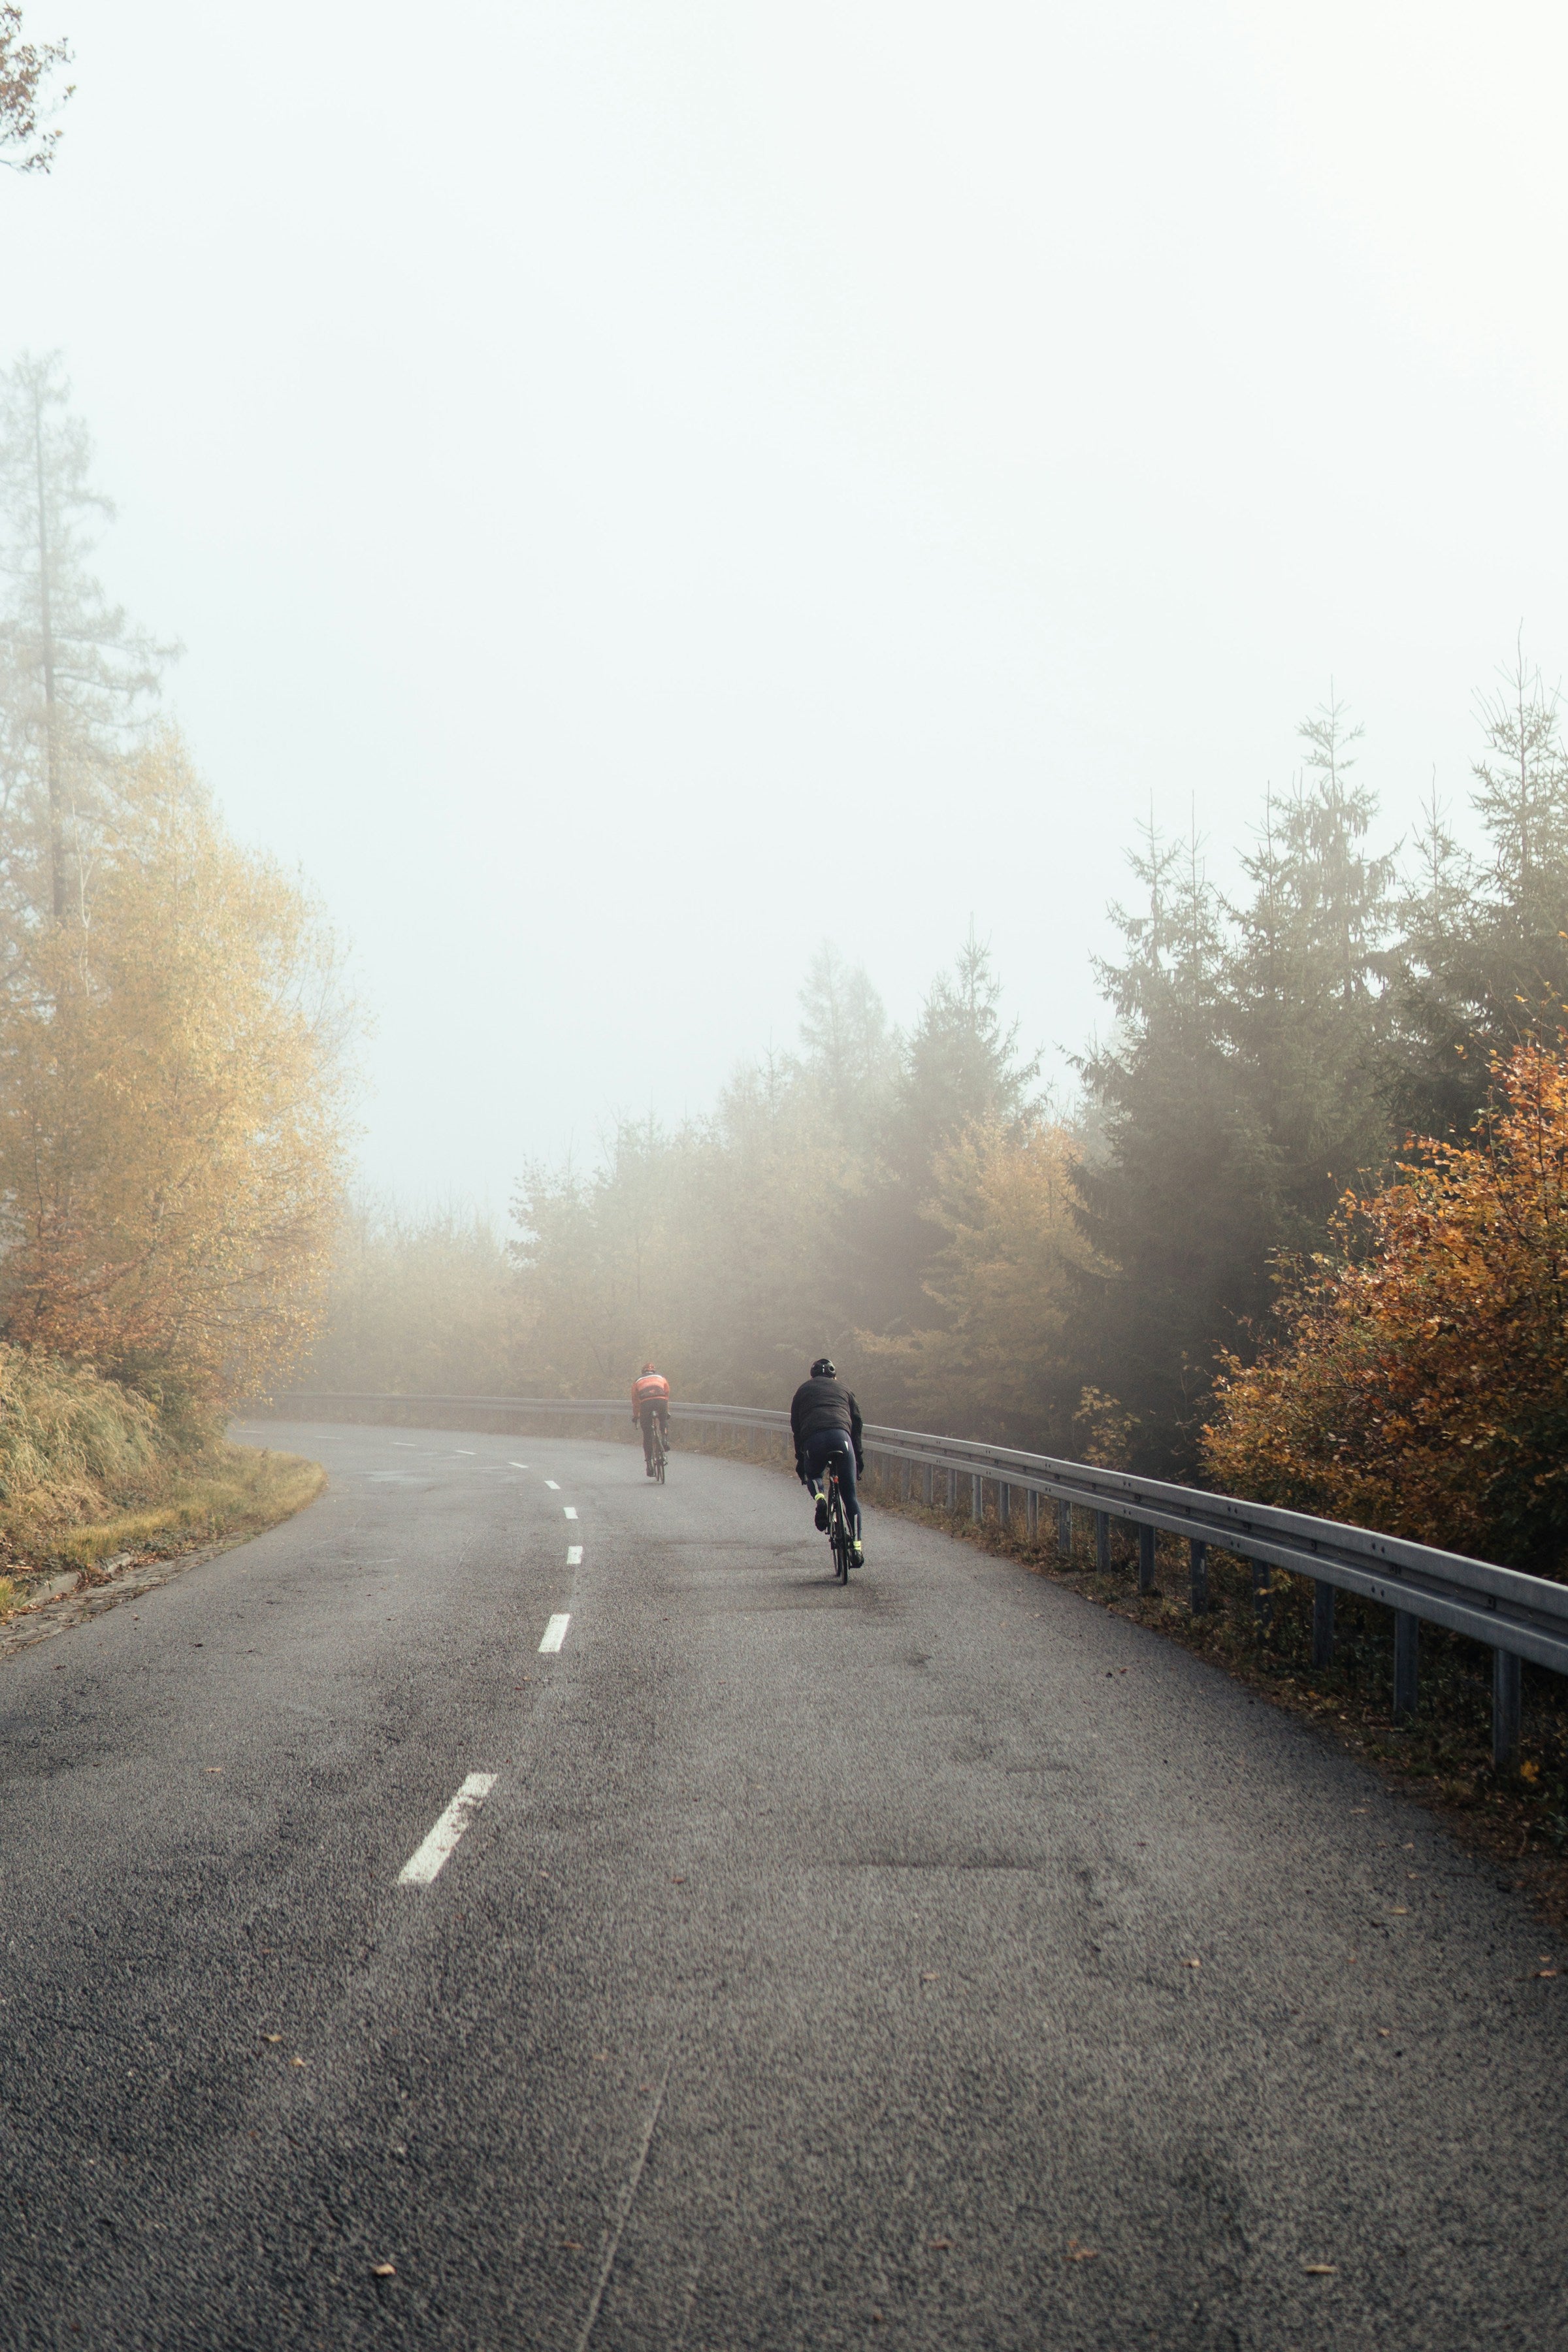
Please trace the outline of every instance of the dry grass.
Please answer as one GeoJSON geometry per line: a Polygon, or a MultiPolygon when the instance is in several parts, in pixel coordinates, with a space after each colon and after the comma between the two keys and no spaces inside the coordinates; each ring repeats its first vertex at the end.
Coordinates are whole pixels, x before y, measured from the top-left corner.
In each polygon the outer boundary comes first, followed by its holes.
{"type": "Polygon", "coordinates": [[[326,1475],[321,1465],[300,1456],[224,1444],[199,1459],[159,1503],[121,1512],[64,1533],[53,1545],[49,1562],[89,1570],[103,1559],[126,1552],[169,1552],[218,1540],[240,1540],[292,1516],[322,1491],[326,1475]]]}
{"type": "Polygon", "coordinates": [[[299,1510],[320,1492],[325,1477],[320,1465],[293,1456],[213,1441],[205,1444],[174,1442],[148,1400],[84,1369],[0,1346],[0,1616],[18,1603],[18,1580],[41,1572],[76,1569],[91,1578],[101,1561],[121,1553],[167,1553],[254,1534],[299,1510]]]}

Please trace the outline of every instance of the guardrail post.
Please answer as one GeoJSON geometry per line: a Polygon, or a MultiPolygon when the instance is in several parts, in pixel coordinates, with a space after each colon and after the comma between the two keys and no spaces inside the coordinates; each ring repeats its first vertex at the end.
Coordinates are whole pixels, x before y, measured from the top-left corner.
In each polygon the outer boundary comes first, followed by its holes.
{"type": "Polygon", "coordinates": [[[949,1467],[946,1473],[946,1507],[950,1514],[956,1515],[958,1505],[958,1487],[959,1475],[956,1468],[949,1467]]]}
{"type": "Polygon", "coordinates": [[[1039,1496],[1037,1489],[1030,1487],[1026,1492],[1026,1539],[1031,1546],[1037,1541],[1039,1496]]]}
{"type": "Polygon", "coordinates": [[[972,1478],[972,1517],[976,1523],[983,1519],[984,1513],[984,1481],[982,1475],[974,1475],[972,1478]]]}
{"type": "Polygon", "coordinates": [[[1003,1532],[1009,1531],[1012,1513],[1012,1495],[1010,1484],[1004,1482],[998,1482],[998,1492],[997,1514],[999,1526],[1003,1532]]]}
{"type": "Polygon", "coordinates": [[[1496,1648],[1493,1652],[1492,1696],[1492,1754],[1494,1768],[1500,1772],[1511,1769],[1517,1759],[1521,1731],[1521,1661],[1518,1655],[1496,1648]]]}
{"type": "Polygon", "coordinates": [[[900,1462],[900,1499],[907,1503],[910,1497],[912,1480],[912,1465],[908,1457],[904,1455],[900,1462]]]}
{"type": "Polygon", "coordinates": [[[1252,1590],[1255,1622],[1259,1628],[1266,1628],[1271,1623],[1273,1594],[1271,1569],[1265,1563],[1254,1561],[1252,1565],[1252,1590]]]}
{"type": "Polygon", "coordinates": [[[1101,1574],[1109,1573],[1110,1566],[1110,1514],[1099,1510],[1096,1514],[1097,1553],[1097,1568],[1101,1574]]]}
{"type": "Polygon", "coordinates": [[[1153,1591],[1155,1577],[1155,1529],[1151,1526],[1141,1526],[1139,1529],[1139,1560],[1138,1585],[1140,1593],[1146,1594],[1153,1591]]]}
{"type": "Polygon", "coordinates": [[[1194,1538],[1189,1541],[1189,1597],[1192,1614],[1199,1615],[1206,1613],[1208,1606],[1207,1569],[1207,1543],[1194,1538]]]}
{"type": "Polygon", "coordinates": [[[935,1468],[933,1465],[927,1463],[922,1465],[922,1501],[927,1507],[932,1507],[934,1500],[935,1468]]]}
{"type": "Polygon", "coordinates": [[[1317,1580],[1314,1583],[1312,1637],[1312,1663],[1315,1669],[1326,1669],[1332,1664],[1334,1643],[1335,1587],[1326,1580],[1317,1580]]]}
{"type": "Polygon", "coordinates": [[[1069,1500],[1058,1499],[1058,1515],[1057,1549],[1060,1558],[1070,1558],[1072,1547],[1072,1507],[1069,1500]]]}
{"type": "Polygon", "coordinates": [[[1395,1611],[1394,1617],[1394,1717],[1397,1721],[1413,1717],[1417,1706],[1419,1619],[1412,1613],[1395,1611]]]}

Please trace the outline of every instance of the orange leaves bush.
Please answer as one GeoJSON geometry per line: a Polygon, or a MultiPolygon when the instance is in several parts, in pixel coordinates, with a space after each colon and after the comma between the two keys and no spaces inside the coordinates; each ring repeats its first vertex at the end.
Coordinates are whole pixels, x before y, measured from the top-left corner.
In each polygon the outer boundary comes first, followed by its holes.
{"type": "Polygon", "coordinates": [[[1228,1357],[1203,1445],[1208,1474],[1225,1487],[1555,1576],[1568,1566],[1568,1033],[1554,1051],[1531,1041],[1495,1066],[1496,1098],[1466,1147],[1420,1142],[1420,1159],[1371,1196],[1345,1195],[1334,1222],[1330,1252],[1283,1272],[1279,1337],[1251,1366],[1228,1357]]]}

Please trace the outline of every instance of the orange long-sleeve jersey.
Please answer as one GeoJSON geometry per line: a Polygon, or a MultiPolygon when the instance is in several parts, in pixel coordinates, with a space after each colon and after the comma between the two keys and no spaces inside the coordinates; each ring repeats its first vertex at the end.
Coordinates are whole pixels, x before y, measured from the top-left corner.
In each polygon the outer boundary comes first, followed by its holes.
{"type": "Polygon", "coordinates": [[[670,1395],[669,1382],[662,1374],[650,1373],[640,1376],[633,1384],[631,1391],[631,1405],[634,1418],[638,1418],[644,1404],[668,1404],[670,1395]]]}

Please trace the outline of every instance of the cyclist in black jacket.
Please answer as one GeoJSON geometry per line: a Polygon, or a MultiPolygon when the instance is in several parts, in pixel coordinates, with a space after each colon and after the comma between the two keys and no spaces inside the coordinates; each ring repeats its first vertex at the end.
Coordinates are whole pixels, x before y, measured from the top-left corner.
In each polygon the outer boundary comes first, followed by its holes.
{"type": "Polygon", "coordinates": [[[791,1404],[791,1418],[798,1476],[816,1497],[816,1524],[820,1530],[828,1527],[828,1501],[819,1484],[830,1460],[834,1463],[854,1538],[853,1565],[863,1565],[864,1554],[856,1475],[863,1472],[862,1416],[854,1394],[837,1377],[833,1360],[824,1356],[812,1364],[810,1377],[798,1387],[791,1404]]]}

